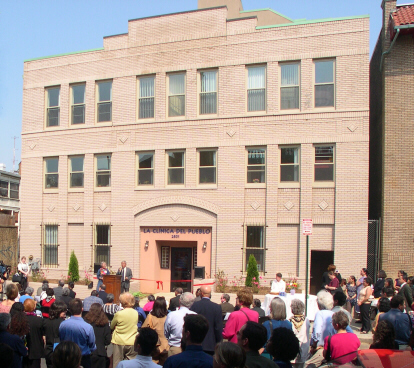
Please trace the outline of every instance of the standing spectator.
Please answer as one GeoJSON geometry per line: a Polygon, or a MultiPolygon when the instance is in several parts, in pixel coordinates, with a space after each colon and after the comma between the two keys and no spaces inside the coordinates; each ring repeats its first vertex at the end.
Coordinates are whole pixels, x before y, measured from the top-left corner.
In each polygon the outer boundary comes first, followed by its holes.
{"type": "Polygon", "coordinates": [[[221,298],[220,299],[221,303],[220,306],[222,311],[222,315],[223,319],[224,319],[227,313],[231,313],[234,311],[234,307],[230,302],[229,304],[230,298],[231,297],[227,294],[222,294],[221,298]]]}
{"type": "Polygon", "coordinates": [[[88,312],[89,312],[90,306],[95,303],[99,303],[102,307],[104,303],[103,303],[102,299],[98,297],[98,292],[95,290],[93,290],[90,296],[85,298],[83,302],[83,310],[85,315],[87,311],[88,312]]]}
{"type": "Polygon", "coordinates": [[[9,313],[0,313],[0,343],[6,344],[13,350],[14,354],[12,368],[22,368],[22,357],[27,356],[27,350],[24,345],[23,341],[20,337],[10,334],[7,330],[11,322],[11,318],[9,313]]]}
{"type": "Polygon", "coordinates": [[[335,272],[336,270],[336,266],[332,264],[330,264],[327,269],[328,270],[324,272],[322,276],[322,282],[321,289],[325,289],[325,287],[329,284],[331,280],[329,277],[329,272],[335,272]]]}
{"type": "Polygon", "coordinates": [[[158,336],[156,332],[150,328],[142,328],[140,332],[136,337],[134,345],[134,349],[138,354],[134,359],[127,361],[121,361],[116,368],[157,368],[161,367],[161,366],[152,362],[152,358],[151,353],[155,350],[158,340],[158,336]]]}
{"type": "Polygon", "coordinates": [[[385,285],[385,280],[387,277],[387,276],[384,270],[380,270],[378,273],[378,278],[374,286],[374,290],[373,292],[374,298],[380,298],[382,290],[382,289],[385,285]]]}
{"type": "Polygon", "coordinates": [[[141,308],[139,304],[140,302],[140,298],[137,296],[135,296],[135,303],[134,308],[138,313],[138,329],[140,329],[145,320],[147,316],[143,309],[144,308],[141,308]]]}
{"type": "Polygon", "coordinates": [[[42,284],[37,290],[36,296],[41,296],[42,291],[46,290],[49,286],[49,282],[47,280],[43,280],[42,283],[42,284]],[[48,285],[46,286],[43,290],[43,285],[48,285]]]}
{"type": "Polygon", "coordinates": [[[248,321],[258,322],[259,316],[257,312],[250,309],[250,307],[253,301],[253,293],[247,289],[243,289],[238,291],[236,300],[240,306],[240,310],[232,312],[228,319],[222,334],[224,338],[231,342],[237,343],[237,333],[244,324],[248,321]]]}
{"type": "Polygon", "coordinates": [[[27,345],[28,351],[28,356],[24,358],[23,362],[25,367],[32,368],[40,368],[41,364],[41,358],[44,357],[44,342],[43,337],[45,333],[45,320],[36,316],[35,312],[36,302],[32,299],[27,299],[24,303],[24,309],[26,313],[28,322],[30,328],[30,332],[26,336],[27,345]]]}
{"type": "Polygon", "coordinates": [[[44,283],[43,285],[42,283],[42,291],[39,298],[40,302],[47,298],[46,290],[49,288],[49,284],[48,283],[44,283]]]}
{"type": "Polygon", "coordinates": [[[246,366],[249,368],[276,368],[277,366],[273,361],[259,354],[259,350],[266,344],[267,340],[267,333],[266,328],[262,325],[256,322],[248,321],[237,333],[237,344],[245,351],[246,357],[246,366]]]}
{"type": "Polygon", "coordinates": [[[112,317],[116,313],[121,310],[120,306],[116,304],[112,303],[114,302],[114,294],[110,293],[108,293],[107,296],[107,302],[103,307],[104,312],[108,315],[112,315],[112,317]]]}
{"type": "Polygon", "coordinates": [[[70,289],[66,287],[64,287],[62,292],[62,296],[55,299],[64,302],[68,307],[70,302],[70,301],[74,299],[70,297],[70,289]]]}
{"type": "Polygon", "coordinates": [[[15,302],[16,297],[17,299],[18,293],[18,289],[16,285],[12,283],[12,284],[7,285],[6,290],[6,297],[7,299],[2,301],[0,304],[0,313],[9,313],[10,309],[15,302]]]}
{"type": "Polygon", "coordinates": [[[190,368],[211,368],[213,365],[213,357],[210,355],[203,352],[202,344],[209,330],[209,322],[204,316],[200,315],[189,314],[184,317],[184,323],[182,335],[182,346],[183,352],[172,356],[167,359],[164,365],[164,368],[179,368],[183,367],[190,368]]]}
{"type": "Polygon", "coordinates": [[[179,309],[173,312],[169,313],[166,319],[164,326],[164,334],[168,341],[169,348],[168,352],[168,356],[176,355],[182,352],[181,346],[181,342],[183,326],[183,321],[184,317],[188,314],[197,314],[189,309],[193,305],[195,297],[192,293],[187,292],[180,295],[179,305],[179,309]]]}
{"type": "Polygon", "coordinates": [[[103,304],[106,304],[107,302],[107,294],[105,290],[106,290],[106,285],[104,284],[103,283],[100,287],[99,291],[97,296],[102,300],[103,304]]]}
{"type": "Polygon", "coordinates": [[[276,280],[272,281],[271,286],[271,294],[277,294],[277,295],[282,292],[285,292],[286,288],[286,284],[284,280],[282,279],[282,275],[281,273],[277,273],[276,276],[276,280]]]}
{"type": "Polygon", "coordinates": [[[130,281],[133,277],[131,269],[128,267],[126,261],[122,261],[121,264],[121,268],[118,269],[117,275],[121,275],[121,293],[128,292],[130,287],[130,281]]]}
{"type": "Polygon", "coordinates": [[[80,347],[72,341],[64,341],[58,345],[53,353],[53,368],[79,368],[82,360],[82,353],[80,347]]]}
{"type": "Polygon", "coordinates": [[[70,290],[69,296],[73,299],[76,297],[76,292],[73,291],[75,285],[73,281],[70,281],[68,284],[68,286],[70,290]]]}
{"type": "Polygon", "coordinates": [[[245,352],[240,346],[230,342],[221,342],[216,346],[215,350],[213,367],[222,368],[245,368],[246,356],[245,352]]]}
{"type": "Polygon", "coordinates": [[[93,328],[95,336],[96,350],[92,351],[91,358],[92,368],[109,368],[109,359],[107,356],[106,346],[108,346],[111,342],[111,330],[109,326],[109,322],[107,317],[105,314],[101,305],[97,303],[91,305],[89,312],[85,316],[84,320],[90,324],[93,328]]]}
{"type": "Polygon", "coordinates": [[[13,363],[14,353],[13,349],[12,349],[7,345],[3,343],[0,343],[0,356],[2,359],[3,368],[13,368],[12,363],[13,363]]]}
{"type": "Polygon", "coordinates": [[[26,262],[26,258],[24,255],[22,258],[21,256],[21,261],[18,265],[18,271],[21,275],[22,277],[20,283],[22,291],[23,290],[25,290],[28,284],[27,279],[28,275],[30,271],[28,264],[26,262]]]}
{"type": "Polygon", "coordinates": [[[82,368],[92,368],[91,361],[91,353],[96,349],[95,342],[95,335],[92,326],[85,322],[82,318],[82,301],[76,297],[70,302],[69,309],[71,316],[70,318],[62,322],[59,327],[59,335],[60,341],[68,340],[74,342],[80,347],[82,356],[81,361],[82,368]]]}
{"type": "Polygon", "coordinates": [[[14,335],[19,336],[24,342],[24,340],[30,329],[28,321],[26,314],[24,310],[24,306],[19,301],[13,304],[10,310],[11,321],[8,332],[14,335]]]}
{"type": "Polygon", "coordinates": [[[63,280],[59,280],[58,282],[58,286],[54,288],[53,288],[55,299],[56,299],[62,296],[63,290],[64,284],[65,286],[65,281],[63,280]]]}
{"type": "Polygon", "coordinates": [[[125,359],[130,360],[134,358],[137,354],[134,350],[134,346],[135,338],[137,334],[138,314],[133,308],[135,304],[135,299],[133,295],[129,293],[123,293],[120,297],[121,304],[124,309],[116,313],[111,323],[111,329],[113,332],[111,341],[113,345],[113,367],[117,367],[119,362],[125,359]]]}
{"type": "Polygon", "coordinates": [[[179,307],[179,303],[180,297],[183,293],[183,289],[179,287],[180,288],[176,288],[175,293],[175,297],[171,298],[169,304],[168,310],[172,312],[173,311],[174,311],[179,307]]]}
{"type": "Polygon", "coordinates": [[[346,286],[346,295],[347,299],[346,308],[348,312],[352,315],[353,312],[355,315],[355,308],[357,301],[357,291],[356,280],[355,276],[350,276],[348,280],[348,282],[346,286]]]}
{"type": "Polygon", "coordinates": [[[377,315],[376,316],[372,325],[372,329],[375,333],[376,330],[376,327],[378,324],[379,319],[380,315],[381,315],[387,312],[391,309],[390,302],[390,301],[387,297],[384,297],[380,298],[377,305],[378,311],[377,315]]]}
{"type": "Polygon", "coordinates": [[[395,293],[394,282],[392,278],[386,278],[384,282],[384,287],[387,288],[391,288],[393,292],[393,295],[395,295],[395,293]]]}
{"type": "Polygon", "coordinates": [[[105,262],[101,262],[101,266],[97,273],[97,279],[98,279],[96,291],[98,292],[101,284],[103,284],[103,277],[104,275],[108,275],[110,273],[105,262]]]}
{"type": "Polygon", "coordinates": [[[155,300],[155,299],[154,295],[150,294],[147,298],[147,302],[144,306],[143,309],[147,314],[152,310],[155,300]]]}
{"type": "Polygon", "coordinates": [[[333,335],[325,337],[323,354],[326,360],[335,360],[339,364],[345,364],[350,362],[356,358],[356,353],[361,344],[360,341],[356,335],[352,333],[347,333],[346,328],[349,323],[349,319],[344,311],[338,311],[332,315],[332,324],[337,333],[333,335]]]}
{"type": "MultiPolygon", "coordinates": [[[[360,291],[364,288],[363,283],[364,279],[368,276],[368,271],[366,268],[362,268],[360,272],[360,276],[361,276],[358,280],[356,284],[357,286],[357,300],[359,300],[359,295],[360,291]]],[[[356,313],[360,314],[360,307],[358,303],[358,301],[356,305],[355,304],[355,309],[356,313]]]]}
{"type": "Polygon", "coordinates": [[[326,291],[327,290],[332,294],[334,294],[340,286],[340,283],[335,274],[335,272],[331,271],[327,273],[330,280],[330,282],[325,287],[326,291]]]}
{"type": "Polygon", "coordinates": [[[394,281],[394,289],[398,292],[401,286],[404,282],[403,278],[401,277],[403,276],[405,272],[403,270],[399,270],[401,271],[398,271],[397,277],[394,281]]]}
{"type": "Polygon", "coordinates": [[[51,305],[56,301],[54,297],[54,292],[52,288],[48,288],[46,291],[46,298],[41,301],[41,306],[42,316],[45,318],[49,318],[49,310],[51,305]]]}
{"type": "Polygon", "coordinates": [[[345,294],[339,291],[335,293],[334,292],[333,297],[334,307],[332,308],[332,312],[335,313],[339,311],[343,311],[348,317],[349,321],[349,325],[352,321],[352,317],[351,315],[344,307],[346,303],[346,298],[345,294]]]}
{"type": "Polygon", "coordinates": [[[405,308],[407,312],[411,312],[411,306],[413,302],[413,297],[412,293],[411,288],[407,282],[408,278],[406,273],[404,273],[401,278],[404,282],[400,285],[400,290],[399,288],[398,295],[404,296],[403,297],[405,301],[405,308]]]}
{"type": "Polygon", "coordinates": [[[199,301],[194,303],[190,309],[195,312],[204,316],[208,320],[209,328],[206,337],[202,343],[202,347],[205,352],[213,356],[215,347],[217,343],[222,341],[222,333],[223,327],[221,307],[218,304],[211,302],[211,288],[208,286],[201,286],[201,296],[203,298],[199,301]]]}
{"type": "Polygon", "coordinates": [[[259,315],[259,319],[261,317],[265,317],[265,312],[261,307],[261,301],[259,299],[255,298],[254,300],[253,298],[253,306],[252,310],[256,311],[259,315]]]}
{"type": "Polygon", "coordinates": [[[291,309],[293,316],[289,320],[292,324],[292,329],[295,335],[298,339],[300,344],[300,355],[297,356],[295,360],[295,367],[303,367],[308,355],[310,344],[310,322],[308,318],[304,315],[305,309],[305,305],[301,300],[297,299],[293,299],[291,303],[291,309]]]}
{"type": "Polygon", "coordinates": [[[292,360],[297,356],[300,350],[299,346],[299,342],[292,330],[287,328],[282,327],[274,330],[273,331],[272,335],[267,344],[267,349],[274,359],[274,362],[281,368],[291,368],[292,366],[290,362],[292,360]]]}
{"type": "Polygon", "coordinates": [[[363,281],[363,288],[360,290],[358,298],[358,305],[360,308],[362,323],[361,333],[366,334],[370,331],[371,327],[370,314],[370,310],[371,302],[370,298],[372,294],[372,287],[371,289],[372,280],[370,277],[366,277],[363,281]]]}
{"type": "Polygon", "coordinates": [[[47,368],[52,368],[52,356],[55,345],[59,343],[59,328],[61,323],[65,320],[67,308],[66,304],[60,301],[56,301],[50,308],[49,313],[49,318],[45,320],[45,336],[46,340],[45,349],[45,355],[47,368]]]}
{"type": "Polygon", "coordinates": [[[409,315],[405,313],[403,313],[404,309],[404,299],[401,295],[397,295],[392,298],[390,303],[391,309],[386,313],[382,314],[379,318],[379,323],[384,320],[390,321],[394,327],[396,335],[395,340],[399,345],[407,345],[411,335],[412,327],[411,319],[409,315]]]}
{"type": "Polygon", "coordinates": [[[162,365],[168,357],[168,352],[169,348],[168,341],[164,333],[164,327],[168,312],[165,299],[164,297],[157,297],[154,304],[152,311],[148,315],[142,327],[149,327],[157,332],[159,339],[159,346],[156,348],[158,349],[155,358],[154,356],[154,361],[162,365]]]}
{"type": "Polygon", "coordinates": [[[196,296],[194,303],[195,302],[200,301],[201,299],[201,288],[198,288],[196,291],[195,297],[196,296]]]}
{"type": "Polygon", "coordinates": [[[382,320],[384,321],[379,322],[375,330],[373,337],[373,342],[370,346],[370,349],[394,349],[398,350],[399,346],[395,339],[395,331],[394,327],[390,321],[386,320],[382,320]]]}
{"type": "Polygon", "coordinates": [[[21,296],[19,300],[20,303],[24,304],[24,302],[26,299],[30,299],[34,300],[32,295],[34,291],[35,290],[31,287],[27,287],[25,291],[24,295],[21,296]]]}

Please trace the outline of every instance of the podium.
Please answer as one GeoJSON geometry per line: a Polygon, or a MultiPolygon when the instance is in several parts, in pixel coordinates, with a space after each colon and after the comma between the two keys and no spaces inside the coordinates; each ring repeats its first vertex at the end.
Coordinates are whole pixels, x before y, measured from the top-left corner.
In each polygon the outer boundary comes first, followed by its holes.
{"type": "Polygon", "coordinates": [[[106,293],[112,293],[114,296],[114,303],[117,304],[119,303],[119,297],[121,293],[121,275],[103,275],[103,282],[106,286],[106,293]]]}

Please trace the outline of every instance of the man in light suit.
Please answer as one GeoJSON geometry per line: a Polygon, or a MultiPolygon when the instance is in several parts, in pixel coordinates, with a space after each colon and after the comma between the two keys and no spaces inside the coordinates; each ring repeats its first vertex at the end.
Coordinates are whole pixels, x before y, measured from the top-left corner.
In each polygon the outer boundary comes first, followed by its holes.
{"type": "Polygon", "coordinates": [[[121,275],[121,293],[126,292],[128,292],[130,287],[130,281],[133,277],[132,272],[130,268],[126,267],[126,261],[121,261],[121,266],[118,270],[117,275],[121,275]]]}

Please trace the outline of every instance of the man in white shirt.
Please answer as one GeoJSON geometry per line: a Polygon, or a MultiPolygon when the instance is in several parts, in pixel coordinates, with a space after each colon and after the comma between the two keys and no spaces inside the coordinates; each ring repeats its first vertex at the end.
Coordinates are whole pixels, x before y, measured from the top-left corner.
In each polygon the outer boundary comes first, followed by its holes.
{"type": "Polygon", "coordinates": [[[282,278],[282,274],[281,273],[277,273],[276,276],[276,280],[272,282],[271,289],[271,293],[274,294],[280,294],[281,292],[285,292],[286,288],[286,286],[285,282],[282,278]]]}
{"type": "Polygon", "coordinates": [[[180,295],[179,303],[180,305],[179,309],[169,313],[166,319],[164,326],[164,332],[165,336],[168,340],[170,348],[168,352],[168,356],[176,355],[182,352],[181,347],[182,329],[183,331],[184,317],[188,314],[197,314],[189,309],[193,304],[195,300],[195,297],[192,293],[186,292],[180,295]]]}

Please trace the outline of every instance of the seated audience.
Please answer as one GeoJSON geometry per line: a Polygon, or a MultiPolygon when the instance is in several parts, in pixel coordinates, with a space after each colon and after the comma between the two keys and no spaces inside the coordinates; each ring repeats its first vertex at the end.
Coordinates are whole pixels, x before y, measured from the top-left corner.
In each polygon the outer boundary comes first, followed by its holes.
{"type": "Polygon", "coordinates": [[[91,295],[87,297],[83,300],[83,311],[85,312],[84,314],[89,311],[91,305],[95,303],[99,303],[102,307],[104,303],[103,303],[102,299],[98,297],[98,291],[94,290],[91,293],[91,295]]]}
{"type": "Polygon", "coordinates": [[[24,367],[40,367],[41,362],[41,358],[44,357],[44,342],[43,337],[45,333],[45,320],[36,316],[35,312],[36,304],[33,299],[27,299],[24,303],[24,309],[26,313],[30,331],[26,336],[27,347],[28,351],[28,356],[23,359],[24,367]]]}
{"type": "Polygon", "coordinates": [[[13,304],[14,304],[19,292],[17,286],[12,283],[7,285],[6,290],[6,300],[3,300],[0,304],[0,313],[9,313],[10,310],[13,304]]]}
{"type": "Polygon", "coordinates": [[[107,296],[107,302],[103,307],[103,309],[105,313],[113,316],[115,313],[121,310],[121,307],[118,305],[113,303],[115,298],[114,299],[114,294],[110,293],[108,293],[107,296]]]}
{"type": "Polygon", "coordinates": [[[41,294],[40,294],[39,298],[40,302],[45,299],[46,299],[47,296],[46,291],[49,287],[49,283],[44,283],[41,288],[42,288],[41,294]]]}
{"type": "Polygon", "coordinates": [[[267,344],[267,349],[269,353],[273,356],[273,361],[281,368],[292,368],[291,360],[295,359],[298,354],[300,350],[299,342],[297,338],[291,329],[281,327],[273,330],[272,335],[267,344]]]}
{"type": "Polygon", "coordinates": [[[378,324],[379,316],[389,311],[391,308],[389,299],[385,297],[383,297],[379,299],[377,306],[378,312],[372,324],[372,329],[375,333],[376,327],[378,324]]]}
{"type": "Polygon", "coordinates": [[[12,367],[15,368],[22,368],[22,358],[27,356],[27,350],[22,339],[18,336],[10,334],[7,330],[11,322],[11,318],[9,313],[0,313],[0,343],[6,344],[12,349],[14,353],[12,367]]]}
{"type": "Polygon", "coordinates": [[[151,311],[153,307],[155,300],[154,294],[153,296],[152,294],[148,296],[147,300],[148,300],[146,304],[144,305],[143,310],[147,313],[151,311]]]}
{"type": "Polygon", "coordinates": [[[370,349],[399,349],[399,345],[395,340],[395,330],[393,325],[388,320],[384,320],[379,322],[375,330],[373,337],[373,342],[370,346],[370,349]]]}
{"type": "Polygon", "coordinates": [[[19,300],[20,303],[24,304],[24,301],[27,299],[32,299],[33,301],[33,296],[34,289],[31,287],[27,287],[25,291],[24,295],[21,296],[19,300]]]}
{"type": "Polygon", "coordinates": [[[47,280],[43,280],[42,283],[42,284],[37,290],[36,296],[41,296],[42,291],[46,290],[49,286],[49,282],[47,280]],[[47,285],[44,287],[43,289],[43,285],[47,285]]]}
{"type": "Polygon", "coordinates": [[[253,298],[253,306],[252,310],[257,311],[259,315],[259,319],[261,317],[265,317],[265,312],[261,307],[261,301],[259,299],[255,298],[254,300],[253,298]]]}
{"type": "Polygon", "coordinates": [[[53,360],[53,368],[79,368],[81,363],[81,357],[82,359],[81,351],[80,347],[72,341],[62,341],[56,348],[53,353],[52,362],[53,360]]]}
{"type": "Polygon", "coordinates": [[[310,322],[308,318],[304,315],[305,309],[305,305],[301,300],[297,299],[293,299],[291,302],[291,309],[293,316],[289,320],[292,324],[292,329],[299,341],[300,345],[300,354],[296,358],[294,362],[294,366],[301,367],[303,366],[307,358],[309,352],[310,342],[310,322]]]}
{"type": "Polygon", "coordinates": [[[246,355],[243,349],[239,345],[229,342],[222,342],[216,345],[214,356],[214,360],[213,367],[216,368],[245,368],[246,355]]]}
{"type": "Polygon", "coordinates": [[[41,306],[42,316],[45,318],[49,318],[49,311],[50,307],[56,300],[54,297],[54,292],[52,288],[48,288],[46,291],[46,298],[41,301],[41,306]]]}

